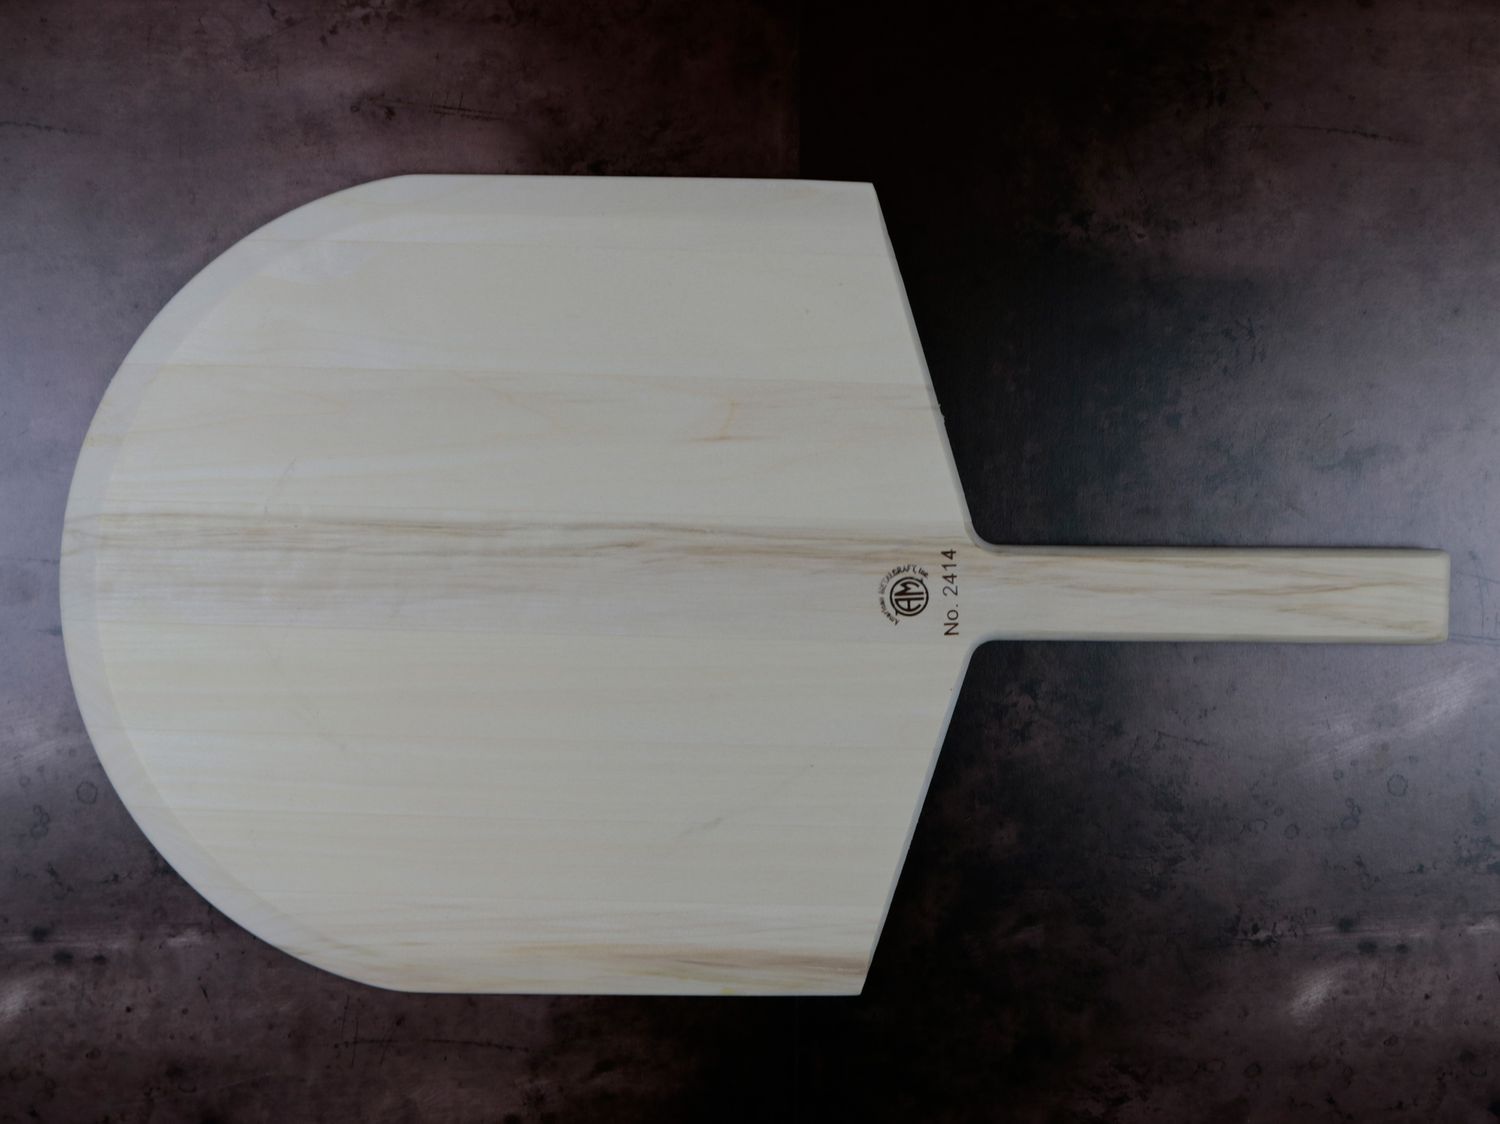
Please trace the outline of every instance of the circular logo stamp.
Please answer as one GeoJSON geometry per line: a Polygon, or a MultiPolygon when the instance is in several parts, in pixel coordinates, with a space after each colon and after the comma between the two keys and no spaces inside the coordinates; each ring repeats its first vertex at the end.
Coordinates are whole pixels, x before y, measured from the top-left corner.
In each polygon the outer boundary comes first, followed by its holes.
{"type": "Polygon", "coordinates": [[[898,616],[909,617],[919,615],[927,605],[929,597],[925,582],[920,577],[906,576],[900,578],[891,585],[888,596],[892,609],[898,616]]]}
{"type": "Polygon", "coordinates": [[[881,613],[893,624],[898,624],[901,619],[918,616],[929,605],[930,595],[928,583],[929,573],[923,566],[911,564],[895,567],[883,576],[878,587],[878,600],[881,613]]]}

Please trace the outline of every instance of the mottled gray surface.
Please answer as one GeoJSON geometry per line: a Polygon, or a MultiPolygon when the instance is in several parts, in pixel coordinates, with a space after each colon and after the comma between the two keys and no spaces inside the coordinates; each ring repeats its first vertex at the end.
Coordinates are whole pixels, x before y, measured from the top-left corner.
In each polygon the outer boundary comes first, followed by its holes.
{"type": "Polygon", "coordinates": [[[1500,680],[1500,523],[1491,478],[1500,444],[1500,13],[1482,2],[1063,5],[801,7],[739,0],[549,4],[9,0],[0,7],[0,1008],[0,1121],[617,1120],[1483,1121],[1500,1117],[1500,809],[1492,751],[1500,680]],[[211,910],[154,855],[119,804],[90,749],[67,684],[56,610],[57,541],[70,466],[104,383],[155,309],[214,254],[277,212],[341,186],[405,170],[794,175],[874,179],[884,201],[977,525],[996,542],[1429,545],[1449,549],[1455,564],[1453,642],[1423,649],[993,644],[975,657],[864,997],[845,1002],[403,996],[344,983],[272,951],[211,910]]]}

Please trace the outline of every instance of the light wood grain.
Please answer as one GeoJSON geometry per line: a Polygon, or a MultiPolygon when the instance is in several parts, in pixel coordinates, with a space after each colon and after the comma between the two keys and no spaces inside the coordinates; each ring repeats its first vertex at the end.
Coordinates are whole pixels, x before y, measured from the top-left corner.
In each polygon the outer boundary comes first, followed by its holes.
{"type": "Polygon", "coordinates": [[[865,184],[404,176],[318,200],[247,238],[190,282],[143,334],[110,387],[81,453],[67,512],[62,568],[63,630],[79,704],[110,778],[156,847],[206,897],[251,931],[314,964],[374,984],[414,990],[848,994],[861,988],[970,649],[986,636],[1433,640],[1446,614],[1446,558],[1420,553],[997,550],[975,543],[874,195],[865,184]]]}
{"type": "Polygon", "coordinates": [[[1136,548],[1080,549],[1007,547],[989,549],[976,554],[964,598],[988,639],[1085,639],[1431,643],[1447,638],[1449,559],[1444,552],[1427,550],[1165,549],[1136,548]]]}

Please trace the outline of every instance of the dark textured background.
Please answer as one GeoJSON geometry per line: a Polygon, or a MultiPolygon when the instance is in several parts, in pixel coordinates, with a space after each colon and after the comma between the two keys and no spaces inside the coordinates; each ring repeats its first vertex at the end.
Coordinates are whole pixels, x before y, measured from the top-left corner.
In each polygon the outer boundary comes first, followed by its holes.
{"type": "Polygon", "coordinates": [[[1494,747],[1500,674],[1500,525],[1493,485],[1500,420],[1500,10],[1481,2],[864,4],[711,2],[3,0],[0,30],[0,1121],[547,1121],[551,1120],[1484,1121],[1500,1115],[1500,810],[1494,747]],[[66,485],[90,416],[114,367],[160,305],[212,256],[273,215],[370,177],[410,171],[796,175],[873,180],[880,190],[978,529],[1005,542],[1428,545],[1454,556],[1453,641],[1432,649],[990,644],[971,668],[864,997],[856,1000],[692,1000],[406,996],[347,984],[269,949],[211,910],[156,857],[120,806],[90,749],[67,680],[58,625],[56,562],[66,485]]]}

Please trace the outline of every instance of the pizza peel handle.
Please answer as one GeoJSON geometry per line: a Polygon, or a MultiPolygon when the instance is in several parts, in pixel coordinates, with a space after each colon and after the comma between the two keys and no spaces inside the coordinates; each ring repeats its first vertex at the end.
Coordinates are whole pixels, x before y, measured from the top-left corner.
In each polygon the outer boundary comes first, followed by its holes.
{"type": "Polygon", "coordinates": [[[1192,549],[1008,547],[987,549],[973,558],[960,593],[965,614],[975,631],[989,639],[1175,640],[1432,643],[1447,638],[1449,561],[1445,552],[1428,550],[1192,549]]]}

